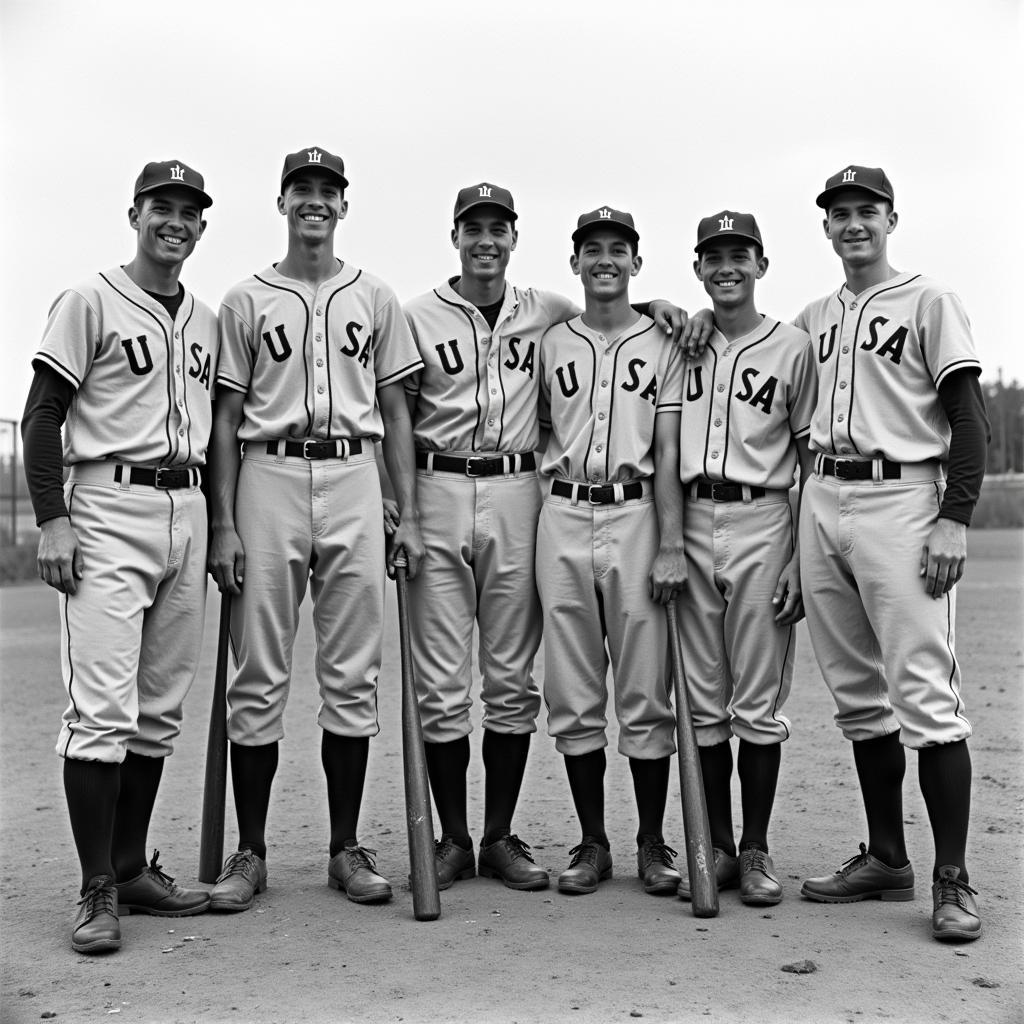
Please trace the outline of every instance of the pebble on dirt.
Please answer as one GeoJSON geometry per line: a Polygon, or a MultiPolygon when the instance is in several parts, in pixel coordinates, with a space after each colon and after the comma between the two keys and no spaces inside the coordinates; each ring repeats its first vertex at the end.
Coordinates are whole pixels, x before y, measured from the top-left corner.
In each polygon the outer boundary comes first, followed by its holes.
{"type": "Polygon", "coordinates": [[[817,964],[809,959],[783,965],[780,969],[785,972],[797,974],[809,974],[817,971],[817,964]]]}

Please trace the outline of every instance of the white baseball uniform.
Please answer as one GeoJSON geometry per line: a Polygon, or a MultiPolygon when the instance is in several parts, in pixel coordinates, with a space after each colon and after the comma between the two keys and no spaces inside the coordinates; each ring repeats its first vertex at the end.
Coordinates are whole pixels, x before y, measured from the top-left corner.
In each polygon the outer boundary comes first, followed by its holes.
{"type": "Polygon", "coordinates": [[[685,368],[680,439],[680,474],[684,487],[684,541],[688,567],[687,591],[677,606],[685,655],[685,675],[699,745],[714,745],[734,735],[753,743],[775,743],[789,738],[790,722],[781,711],[791,687],[795,637],[792,627],[776,625],[772,598],[782,570],[793,555],[795,539],[789,495],[797,465],[796,439],[808,435],[818,387],[808,335],[766,316],[752,332],[731,342],[715,329],[702,356],[685,368]]]}
{"type": "Polygon", "coordinates": [[[795,323],[810,333],[819,379],[818,399],[811,427],[811,448],[817,453],[815,474],[805,487],[800,526],[802,584],[815,655],[838,706],[836,721],[850,741],[870,739],[901,730],[901,742],[913,748],[965,739],[971,732],[960,694],[960,669],[954,651],[955,591],[936,601],[926,593],[919,573],[922,548],[936,521],[944,489],[944,465],[948,458],[950,431],[937,391],[944,378],[959,369],[981,372],[967,317],[956,294],[923,276],[904,273],[855,295],[846,286],[806,307],[795,323]],[[849,479],[867,462],[868,479],[849,479]]]}
{"type": "Polygon", "coordinates": [[[75,596],[61,595],[61,648],[63,673],[69,699],[56,749],[63,757],[121,763],[127,750],[146,756],[167,756],[180,729],[182,705],[197,668],[206,606],[206,509],[198,484],[211,428],[211,383],[217,367],[217,333],[214,313],[187,292],[173,321],[163,306],[134,283],[121,268],[114,267],[63,293],[52,306],[40,348],[33,359],[59,373],[76,390],[64,428],[64,461],[72,467],[64,495],[83,558],[84,570],[75,596]]]}
{"type": "Polygon", "coordinates": [[[341,736],[368,736],[377,734],[376,687],[381,657],[385,570],[380,484],[372,445],[384,435],[376,392],[422,366],[394,292],[381,281],[348,264],[316,289],[268,268],[230,289],[220,309],[222,356],[217,385],[245,393],[239,437],[244,447],[235,503],[236,527],[246,553],[243,593],[232,602],[231,635],[238,668],[228,690],[229,739],[243,745],[266,745],[283,737],[283,713],[288,694],[298,610],[311,577],[317,645],[316,671],[322,702],[318,718],[321,728],[341,736]],[[331,440],[334,445],[305,444],[331,440]]]}
{"type": "Polygon", "coordinates": [[[537,583],[544,615],[545,698],[550,732],[561,754],[582,755],[606,746],[607,671],[610,661],[613,671],[620,752],[630,758],[658,759],[675,751],[673,714],[669,699],[667,633],[663,609],[649,597],[648,576],[658,550],[660,537],[653,491],[655,418],[664,415],[679,416],[683,357],[678,348],[665,343],[650,317],[642,316],[618,337],[610,339],[583,324],[582,316],[549,329],[541,343],[541,423],[551,428],[542,468],[549,491],[542,504],[537,540],[537,583]]]}
{"type": "Polygon", "coordinates": [[[425,558],[409,589],[412,643],[424,736],[428,742],[449,742],[470,733],[471,656],[474,619],[478,624],[484,727],[499,733],[533,733],[541,700],[531,672],[542,626],[534,576],[535,539],[540,497],[534,468],[523,469],[523,455],[530,465],[538,440],[539,342],[546,328],[575,314],[578,308],[558,294],[508,285],[493,331],[477,308],[454,291],[453,280],[407,303],[405,313],[425,366],[406,380],[407,393],[415,397],[413,428],[419,463],[417,486],[425,558]],[[433,452],[473,460],[462,470],[437,468],[433,452]],[[513,456],[499,467],[483,461],[504,453],[513,456]],[[502,470],[488,475],[474,475],[486,468],[502,470]]]}

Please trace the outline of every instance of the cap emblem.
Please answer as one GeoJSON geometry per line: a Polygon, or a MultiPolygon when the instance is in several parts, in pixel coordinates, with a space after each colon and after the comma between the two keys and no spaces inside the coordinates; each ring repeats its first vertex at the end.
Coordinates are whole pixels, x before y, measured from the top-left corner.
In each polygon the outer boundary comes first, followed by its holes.
{"type": "Polygon", "coordinates": [[[322,159],[322,153],[317,149],[315,148],[311,151],[307,151],[308,158],[308,162],[312,164],[320,164],[322,159]]]}
{"type": "Polygon", "coordinates": [[[479,188],[479,196],[482,198],[492,198],[492,188],[487,185],[481,185],[479,188]]]}
{"type": "Polygon", "coordinates": [[[843,183],[851,183],[855,182],[857,172],[853,169],[849,169],[845,171],[842,180],[843,183]]]}
{"type": "Polygon", "coordinates": [[[603,208],[599,210],[599,215],[601,219],[612,219],[612,211],[607,208],[603,208]]]}
{"type": "Polygon", "coordinates": [[[733,229],[734,219],[727,216],[724,216],[720,218],[719,217],[720,231],[730,231],[733,229]]]}
{"type": "Polygon", "coordinates": [[[177,164],[170,168],[170,174],[171,180],[180,181],[184,181],[184,177],[185,169],[177,164]]]}

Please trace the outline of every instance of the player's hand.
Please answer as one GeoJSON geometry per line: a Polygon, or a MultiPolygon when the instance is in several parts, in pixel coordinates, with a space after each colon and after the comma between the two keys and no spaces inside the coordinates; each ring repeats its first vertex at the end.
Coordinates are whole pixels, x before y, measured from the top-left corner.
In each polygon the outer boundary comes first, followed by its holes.
{"type": "Polygon", "coordinates": [[[383,522],[385,534],[389,537],[393,536],[397,530],[400,523],[400,513],[398,503],[393,499],[385,497],[382,499],[383,505],[383,522]]]}
{"type": "Polygon", "coordinates": [[[208,570],[216,583],[221,594],[229,593],[233,595],[239,595],[244,581],[245,565],[245,554],[243,545],[236,531],[229,527],[220,527],[212,529],[207,564],[208,570]]]}
{"type": "Polygon", "coordinates": [[[665,300],[652,300],[649,304],[648,309],[657,326],[661,328],[673,344],[679,344],[688,320],[688,316],[685,310],[665,300]]]}
{"type": "Polygon", "coordinates": [[[683,589],[687,579],[687,568],[685,554],[682,545],[661,546],[649,573],[649,594],[654,602],[665,605],[683,589]]]}
{"type": "Polygon", "coordinates": [[[690,359],[695,359],[701,357],[710,339],[713,329],[713,312],[708,309],[702,309],[689,317],[682,333],[679,343],[686,357],[690,359]]]}
{"type": "Polygon", "coordinates": [[[966,525],[952,520],[938,518],[922,550],[920,565],[920,575],[925,578],[925,592],[937,600],[950,591],[963,576],[966,562],[966,525]]]}
{"type": "Polygon", "coordinates": [[[74,596],[78,587],[77,581],[83,577],[84,561],[77,537],[69,517],[61,516],[42,523],[37,556],[37,567],[40,578],[59,592],[74,596]]]}
{"type": "Polygon", "coordinates": [[[805,612],[802,599],[800,576],[799,556],[795,553],[781,573],[771,602],[777,609],[774,620],[778,626],[783,627],[795,625],[804,617],[805,612]]]}
{"type": "Polygon", "coordinates": [[[406,575],[408,579],[415,579],[424,555],[425,550],[420,530],[418,516],[410,516],[406,514],[400,522],[392,538],[392,542],[387,558],[387,570],[389,577],[394,578],[394,558],[397,551],[404,549],[407,561],[406,575]]]}

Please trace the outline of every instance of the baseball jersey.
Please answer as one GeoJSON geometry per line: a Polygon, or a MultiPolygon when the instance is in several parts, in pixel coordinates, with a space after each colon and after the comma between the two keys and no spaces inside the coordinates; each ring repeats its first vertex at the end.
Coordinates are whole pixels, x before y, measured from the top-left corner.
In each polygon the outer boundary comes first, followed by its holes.
{"type": "Polygon", "coordinates": [[[541,423],[552,430],[540,472],[575,481],[616,483],[654,474],[653,440],[656,414],[680,412],[683,356],[679,347],[667,343],[650,317],[642,316],[612,341],[584,324],[581,316],[550,328],[541,341],[541,423]]]}
{"type": "Polygon", "coordinates": [[[817,374],[807,333],[766,316],[752,332],[731,342],[715,329],[701,358],[686,365],[682,406],[680,452],[680,478],[686,484],[698,477],[775,489],[787,489],[793,485],[797,456],[794,438],[808,435],[817,392],[817,374]]]}
{"type": "Polygon", "coordinates": [[[406,378],[406,391],[417,396],[414,420],[414,440],[417,447],[437,451],[529,451],[537,447],[538,350],[544,330],[579,313],[579,308],[556,293],[507,285],[503,302],[493,332],[477,308],[457,294],[450,281],[409,302],[404,310],[424,364],[421,372],[406,378]]]}
{"type": "Polygon", "coordinates": [[[165,308],[130,279],[121,267],[93,275],[83,283],[62,293],[51,308],[43,338],[34,360],[51,367],[76,389],[63,431],[65,463],[110,459],[146,465],[193,466],[203,465],[211,427],[211,384],[217,371],[218,342],[215,315],[187,291],[173,321],[165,308]]]}
{"type": "Polygon", "coordinates": [[[216,384],[247,393],[238,437],[242,442],[264,439],[368,437],[378,440],[383,436],[383,424],[376,400],[376,389],[401,379],[423,365],[395,295],[384,282],[346,263],[335,275],[316,288],[282,275],[273,266],[237,284],[224,297],[219,316],[222,355],[216,384]]]}
{"type": "Polygon", "coordinates": [[[855,295],[846,287],[807,306],[794,323],[811,335],[819,379],[819,398],[811,426],[811,448],[829,454],[868,457],[883,456],[900,463],[947,459],[951,431],[938,397],[938,388],[948,374],[963,369],[980,372],[968,319],[957,295],[922,275],[904,273],[855,295]]]}

